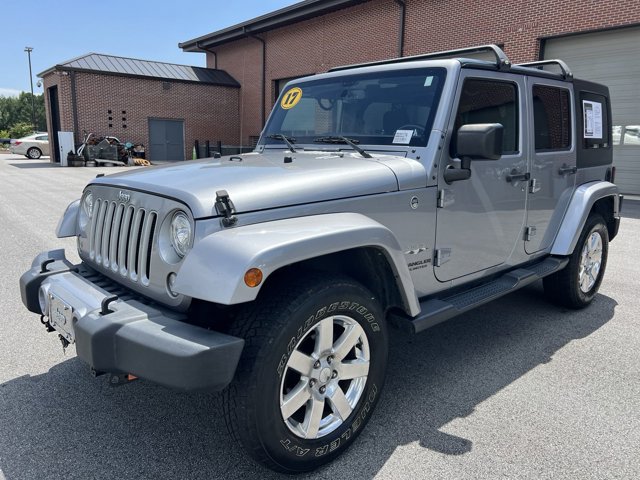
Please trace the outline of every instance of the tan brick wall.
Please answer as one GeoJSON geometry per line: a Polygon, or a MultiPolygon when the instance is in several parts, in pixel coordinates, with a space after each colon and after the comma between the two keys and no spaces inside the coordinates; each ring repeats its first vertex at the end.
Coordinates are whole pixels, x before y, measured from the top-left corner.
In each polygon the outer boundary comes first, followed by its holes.
{"type": "Polygon", "coordinates": [[[61,72],[55,72],[48,75],[43,78],[43,84],[45,99],[45,109],[48,133],[50,140],[50,148],[51,150],[50,161],[54,163],[56,153],[54,150],[56,146],[54,139],[54,133],[52,129],[52,123],[50,107],[50,92],[49,88],[57,86],[58,92],[59,111],[60,121],[60,131],[74,131],[71,97],[71,83],[69,75],[62,75],[61,72]]]}
{"type": "Polygon", "coordinates": [[[479,0],[407,0],[406,55],[457,48],[487,43],[504,44],[505,51],[514,63],[538,60],[539,38],[564,34],[626,25],[640,22],[640,10],[637,3],[624,0],[539,0],[535,1],[479,0]]]}
{"type": "MultiPolygon", "coordinates": [[[[398,25],[400,17],[400,7],[392,0],[374,0],[363,4],[261,34],[266,42],[266,56],[265,119],[274,103],[274,80],[323,72],[335,66],[372,60],[396,57],[398,49],[398,25]]],[[[259,135],[262,127],[261,120],[262,45],[256,38],[246,38],[214,49],[218,57],[218,68],[225,70],[242,85],[241,99],[241,121],[243,142],[248,145],[250,136],[259,135]]],[[[214,64],[214,56],[207,53],[207,65],[211,68],[214,64]]]]}
{"type": "MultiPolygon", "coordinates": [[[[189,159],[193,140],[221,140],[228,144],[248,144],[261,130],[262,68],[262,43],[255,38],[248,37],[216,48],[217,67],[230,73],[242,86],[241,90],[173,82],[171,90],[162,90],[162,81],[77,73],[79,131],[84,129],[148,144],[148,117],[185,119],[185,154],[189,159]],[[113,127],[108,127],[108,110],[113,110],[113,127]],[[122,128],[122,110],[126,111],[126,129],[122,128]]],[[[640,23],[640,9],[632,2],[620,0],[539,0],[535,2],[496,0],[406,0],[405,56],[488,43],[502,44],[513,62],[537,60],[541,37],[640,23]]],[[[334,66],[397,57],[399,43],[400,7],[395,0],[372,0],[359,5],[260,34],[266,42],[265,116],[274,104],[275,80],[327,71],[334,66]]],[[[69,77],[56,73],[45,77],[45,87],[59,84],[62,129],[73,129],[69,77]]],[[[214,67],[214,56],[207,53],[207,66],[214,67]]]]}
{"type": "MultiPolygon", "coordinates": [[[[540,0],[536,1],[490,0],[406,0],[406,18],[404,56],[489,43],[502,44],[513,62],[533,61],[538,58],[541,37],[640,23],[640,9],[636,3],[625,0],[540,0]]],[[[323,72],[334,66],[397,57],[400,8],[395,0],[372,0],[362,4],[261,34],[266,41],[266,105],[267,116],[274,100],[274,80],[301,75],[323,72]]],[[[241,120],[243,141],[248,142],[249,136],[260,134],[260,118],[261,78],[262,70],[261,45],[256,39],[248,38],[214,48],[218,55],[218,68],[226,70],[242,84],[242,103],[241,120]]],[[[213,55],[207,54],[208,65],[213,66],[213,55]]]]}
{"type": "MultiPolygon", "coordinates": [[[[247,145],[250,136],[259,134],[262,128],[260,114],[262,67],[262,45],[257,39],[248,38],[233,43],[218,52],[218,68],[225,70],[242,85],[239,95],[239,108],[235,114],[239,116],[238,120],[239,124],[237,141],[247,145]],[[227,70],[219,65],[229,65],[227,70]]],[[[213,55],[208,55],[208,61],[207,65],[211,67],[213,62],[213,55]]]]}
{"type": "Polygon", "coordinates": [[[49,87],[58,86],[58,93],[60,117],[60,127],[62,131],[73,131],[73,117],[72,112],[70,79],[68,75],[62,75],[58,72],[47,75],[43,79],[43,83],[45,98],[45,105],[48,133],[51,139],[54,133],[51,129],[52,122],[50,108],[50,92],[49,87]]]}
{"type": "MultiPolygon", "coordinates": [[[[75,72],[78,120],[77,142],[81,141],[84,130],[100,135],[114,136],[125,142],[149,144],[148,119],[156,118],[184,120],[185,140],[185,158],[191,159],[194,140],[214,142],[220,140],[225,144],[237,145],[239,141],[239,89],[235,88],[180,82],[168,82],[169,89],[162,88],[165,82],[158,80],[75,72]]],[[[59,87],[61,126],[63,130],[73,130],[73,121],[71,99],[70,76],[55,73],[44,77],[45,88],[57,83],[59,87]]]]}

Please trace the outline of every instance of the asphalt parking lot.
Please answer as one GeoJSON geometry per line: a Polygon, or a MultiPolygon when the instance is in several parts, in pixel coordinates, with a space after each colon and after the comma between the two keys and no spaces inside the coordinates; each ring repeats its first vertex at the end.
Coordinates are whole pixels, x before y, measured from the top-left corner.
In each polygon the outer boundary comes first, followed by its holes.
{"type": "MultiPolygon", "coordinates": [[[[333,464],[302,478],[557,479],[640,479],[640,254],[636,246],[640,233],[640,202],[626,202],[620,234],[611,245],[608,270],[594,305],[583,311],[567,311],[545,303],[538,284],[413,337],[392,331],[388,378],[380,403],[368,426],[354,446],[333,464]]],[[[59,340],[40,325],[38,317],[26,311],[21,302],[17,280],[37,253],[46,249],[65,247],[71,259],[77,260],[74,239],[55,239],[54,229],[67,204],[78,197],[85,183],[97,174],[122,170],[117,168],[58,168],[47,163],[4,154],[0,156],[0,308],[3,315],[0,337],[0,480],[76,478],[158,479],[281,478],[249,461],[228,436],[213,394],[179,393],[141,381],[117,388],[108,387],[105,377],[94,379],[71,347],[64,355],[59,340]]]]}

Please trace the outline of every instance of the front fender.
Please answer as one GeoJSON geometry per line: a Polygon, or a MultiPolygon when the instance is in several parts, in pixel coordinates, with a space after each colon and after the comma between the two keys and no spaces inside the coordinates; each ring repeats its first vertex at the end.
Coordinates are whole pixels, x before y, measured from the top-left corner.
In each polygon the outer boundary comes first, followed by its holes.
{"type": "Polygon", "coordinates": [[[588,217],[595,203],[599,200],[606,197],[613,196],[614,211],[612,213],[616,218],[619,214],[619,189],[615,184],[604,181],[597,181],[584,184],[578,187],[574,193],[564,217],[551,250],[551,254],[556,255],[568,255],[572,254],[588,217]]]}
{"type": "Polygon", "coordinates": [[[420,310],[413,283],[401,249],[396,238],[389,229],[364,215],[353,213],[335,213],[322,215],[293,218],[223,230],[209,235],[197,243],[187,256],[178,273],[174,286],[175,291],[188,296],[226,305],[253,301],[257,296],[260,288],[248,288],[244,282],[244,273],[251,268],[260,268],[265,278],[282,267],[305,260],[358,247],[375,247],[383,251],[394,273],[408,313],[414,317],[420,310]]]}

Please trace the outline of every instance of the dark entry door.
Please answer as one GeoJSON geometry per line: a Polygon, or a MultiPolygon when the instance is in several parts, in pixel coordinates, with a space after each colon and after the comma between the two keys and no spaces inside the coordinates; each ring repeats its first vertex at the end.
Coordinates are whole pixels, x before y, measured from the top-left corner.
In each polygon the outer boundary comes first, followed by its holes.
{"type": "Polygon", "coordinates": [[[51,133],[49,139],[51,146],[50,151],[51,161],[60,163],[60,156],[58,146],[58,133],[60,130],[60,119],[58,95],[58,86],[53,86],[48,88],[49,98],[49,107],[50,117],[51,133]]]}
{"type": "Polygon", "coordinates": [[[180,161],[185,160],[184,135],[184,120],[154,119],[149,119],[149,138],[150,146],[149,158],[153,161],[180,161]]]}

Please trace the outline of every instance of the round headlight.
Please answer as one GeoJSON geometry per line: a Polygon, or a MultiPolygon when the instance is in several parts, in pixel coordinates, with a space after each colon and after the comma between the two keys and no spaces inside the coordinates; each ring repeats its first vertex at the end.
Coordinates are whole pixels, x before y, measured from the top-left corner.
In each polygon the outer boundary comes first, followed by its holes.
{"type": "Polygon", "coordinates": [[[78,227],[81,232],[84,232],[90,222],[93,213],[94,203],[92,193],[89,191],[87,191],[81,200],[80,204],[80,208],[78,214],[78,227]]]}
{"type": "Polygon", "coordinates": [[[91,218],[93,213],[93,197],[91,192],[89,192],[84,198],[82,204],[84,211],[89,218],[91,218]]]}
{"type": "Polygon", "coordinates": [[[171,234],[172,244],[176,252],[180,257],[184,257],[190,248],[192,239],[192,228],[188,217],[183,211],[179,211],[174,214],[171,223],[171,234]]]}

